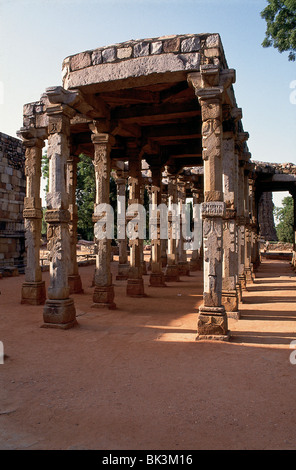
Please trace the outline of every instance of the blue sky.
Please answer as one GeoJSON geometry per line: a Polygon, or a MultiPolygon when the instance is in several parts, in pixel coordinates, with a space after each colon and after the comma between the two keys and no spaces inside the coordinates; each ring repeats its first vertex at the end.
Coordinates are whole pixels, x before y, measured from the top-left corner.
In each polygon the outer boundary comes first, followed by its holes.
{"type": "Polygon", "coordinates": [[[82,51],[129,40],[176,34],[218,32],[221,37],[229,67],[236,69],[236,82],[234,86],[238,106],[242,108],[244,129],[251,135],[248,144],[253,160],[277,162],[296,162],[296,105],[290,102],[291,82],[296,80],[296,63],[289,62],[286,53],[281,54],[273,48],[265,49],[261,46],[265,33],[266,25],[259,12],[268,4],[265,0],[0,0],[0,132],[15,136],[22,123],[22,104],[37,100],[47,87],[61,84],[61,64],[65,57],[82,51]]]}

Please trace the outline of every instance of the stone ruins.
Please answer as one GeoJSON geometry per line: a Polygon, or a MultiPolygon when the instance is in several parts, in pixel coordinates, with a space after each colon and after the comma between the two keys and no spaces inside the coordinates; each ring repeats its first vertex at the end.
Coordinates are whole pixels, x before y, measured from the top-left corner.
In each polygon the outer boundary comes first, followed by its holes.
{"type": "MultiPolygon", "coordinates": [[[[168,240],[161,240],[158,229],[152,243],[150,284],[161,287],[201,265],[202,257],[204,283],[203,302],[198,312],[197,339],[229,339],[228,316],[239,318],[239,303],[246,284],[252,282],[259,262],[258,219],[258,202],[264,192],[288,190],[295,196],[296,174],[265,171],[264,165],[252,162],[247,143],[249,137],[242,124],[242,111],[237,105],[233,87],[236,79],[235,70],[228,67],[220,37],[216,34],[197,34],[134,40],[80,53],[67,58],[63,62],[63,85],[48,88],[38,101],[24,105],[23,126],[19,132],[26,150],[26,174],[27,186],[23,212],[26,226],[27,266],[22,292],[22,303],[43,304],[44,327],[69,328],[76,324],[75,304],[69,293],[81,291],[81,282],[76,259],[76,245],[77,209],[75,200],[76,170],[79,155],[83,153],[93,158],[96,178],[96,198],[93,219],[95,226],[96,264],[94,280],[93,307],[114,309],[120,300],[115,298],[110,268],[111,240],[98,235],[105,223],[100,207],[109,203],[109,184],[111,168],[116,174],[118,195],[123,194],[127,184],[129,188],[128,207],[143,201],[143,188],[148,185],[152,204],[183,204],[189,196],[195,204],[201,203],[203,226],[202,249],[194,249],[189,263],[184,247],[185,237],[174,238],[172,216],[169,220],[168,240]],[[42,277],[39,255],[42,212],[40,195],[41,155],[46,140],[48,144],[49,170],[49,188],[46,217],[50,268],[50,282],[47,292],[42,277]],[[149,169],[149,178],[145,177],[144,168],[149,169]]],[[[143,240],[129,238],[129,259],[126,239],[119,240],[120,253],[118,275],[126,279],[126,295],[137,298],[145,295],[143,280],[143,240]]]]}
{"type": "Polygon", "coordinates": [[[25,231],[23,219],[23,213],[26,181],[25,176],[25,150],[20,140],[9,136],[0,132],[0,273],[4,275],[11,273],[15,269],[19,272],[24,272],[25,258],[25,231]]]}

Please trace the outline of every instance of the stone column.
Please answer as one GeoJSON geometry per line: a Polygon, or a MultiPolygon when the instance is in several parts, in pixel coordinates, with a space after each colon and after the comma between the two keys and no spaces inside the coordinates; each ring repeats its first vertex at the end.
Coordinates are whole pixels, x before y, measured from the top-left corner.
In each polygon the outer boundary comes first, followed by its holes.
{"type": "Polygon", "coordinates": [[[78,271],[77,254],[76,245],[77,247],[77,229],[78,213],[76,201],[77,172],[77,163],[79,159],[77,156],[71,155],[67,161],[67,190],[69,198],[69,204],[70,220],[69,224],[70,240],[71,245],[70,250],[70,258],[68,280],[69,285],[70,293],[83,293],[81,278],[78,271]]]}
{"type": "Polygon", "coordinates": [[[237,234],[236,218],[237,212],[238,171],[238,160],[235,151],[234,133],[229,131],[223,133],[223,184],[224,200],[226,208],[225,215],[223,222],[223,269],[222,292],[222,302],[229,317],[239,319],[238,305],[239,301],[237,288],[238,278],[238,257],[237,234]]]}
{"type": "Polygon", "coordinates": [[[212,65],[201,66],[200,74],[191,74],[188,81],[193,85],[201,107],[202,123],[202,140],[204,168],[204,201],[202,205],[203,227],[204,280],[203,305],[199,308],[198,329],[197,339],[210,339],[229,340],[229,334],[227,316],[222,301],[222,258],[223,236],[223,218],[225,214],[225,204],[223,200],[222,181],[222,139],[223,135],[222,118],[222,102],[224,90],[234,82],[234,70],[219,71],[219,67],[212,65]]]}
{"type": "Polygon", "coordinates": [[[240,289],[242,291],[246,289],[245,263],[245,225],[246,223],[244,207],[244,167],[245,163],[242,159],[239,162],[239,174],[238,197],[238,245],[238,277],[240,289]]]}
{"type": "Polygon", "coordinates": [[[157,208],[161,203],[162,198],[161,195],[161,187],[162,173],[161,169],[158,165],[157,167],[150,167],[152,175],[151,196],[151,208],[153,215],[150,220],[156,228],[157,233],[156,233],[151,241],[151,272],[149,280],[150,286],[157,287],[165,287],[164,276],[162,269],[161,252],[160,225],[160,214],[157,208]]]}
{"type": "MultiPolygon", "coordinates": [[[[133,239],[129,238],[130,256],[130,266],[128,276],[126,295],[132,297],[145,297],[143,278],[142,277],[142,263],[141,250],[143,250],[143,242],[137,238],[133,239]]],[[[128,203],[129,209],[133,203],[134,204],[141,205],[141,162],[137,149],[133,149],[131,152],[129,162],[129,177],[128,181],[129,187],[129,198],[128,203]]],[[[137,216],[128,216],[127,221],[135,218],[137,216]]]]}
{"type": "Polygon", "coordinates": [[[21,303],[35,305],[44,304],[46,297],[45,283],[42,279],[42,274],[40,264],[40,247],[42,216],[42,207],[40,195],[41,162],[44,143],[43,139],[38,138],[38,131],[34,129],[21,129],[20,133],[23,139],[23,143],[26,148],[25,173],[26,177],[26,196],[24,202],[24,210],[23,214],[25,221],[26,236],[27,262],[25,274],[25,281],[22,286],[21,303]]]}
{"type": "Polygon", "coordinates": [[[168,182],[168,211],[169,215],[168,217],[169,221],[168,234],[167,265],[165,271],[165,281],[170,282],[177,282],[181,279],[179,279],[178,257],[176,246],[176,235],[175,231],[176,229],[173,218],[174,215],[172,211],[173,205],[177,206],[177,179],[174,175],[170,175],[168,182]]]}
{"type": "Polygon", "coordinates": [[[246,222],[245,229],[245,267],[246,283],[253,283],[252,267],[251,260],[251,229],[250,208],[250,204],[249,181],[249,169],[247,164],[245,168],[244,183],[244,190],[245,212],[245,218],[246,222]]]}
{"type": "Polygon", "coordinates": [[[49,177],[49,191],[47,195],[47,210],[45,219],[48,224],[48,229],[47,233],[50,267],[50,279],[48,291],[48,299],[45,304],[44,311],[44,326],[49,327],[66,329],[76,325],[76,314],[73,299],[69,299],[69,291],[68,278],[70,258],[70,246],[69,223],[70,219],[69,206],[69,200],[66,185],[66,171],[67,161],[70,155],[69,139],[70,133],[70,118],[74,116],[75,111],[67,105],[61,104],[53,104],[48,106],[47,111],[49,124],[48,129],[49,134],[48,139],[49,177]]]}
{"type": "MultiPolygon", "coordinates": [[[[192,254],[190,262],[190,271],[193,271],[202,270],[202,261],[200,253],[200,250],[196,249],[192,250],[192,254]]],[[[195,188],[194,187],[190,190],[192,191],[193,205],[193,219],[196,221],[199,215],[197,214],[198,206],[201,202],[201,189],[195,188]]]]}
{"type": "MultiPolygon", "coordinates": [[[[118,238],[119,250],[119,256],[118,273],[115,280],[128,280],[128,275],[129,267],[127,249],[126,227],[124,222],[124,226],[121,226],[120,229],[124,238],[118,238]]],[[[117,206],[118,210],[117,217],[125,221],[125,209],[126,211],[125,202],[126,193],[127,175],[125,172],[120,170],[116,170],[116,175],[115,179],[117,187],[117,195],[118,201],[117,206]]]]}
{"type": "MultiPolygon", "coordinates": [[[[161,264],[162,268],[165,268],[167,264],[167,248],[168,240],[166,239],[162,239],[160,240],[161,254],[161,264]]],[[[161,186],[161,203],[165,205],[167,208],[167,184],[164,184],[162,181],[161,186]]]]}
{"type": "Polygon", "coordinates": [[[113,222],[109,217],[108,209],[111,209],[109,198],[110,190],[110,181],[111,165],[110,154],[113,137],[107,133],[100,133],[93,127],[93,133],[91,137],[94,148],[94,160],[96,187],[96,195],[93,218],[94,224],[94,235],[95,241],[96,263],[95,274],[94,279],[95,287],[93,295],[93,308],[102,308],[115,309],[116,305],[114,301],[114,285],[112,284],[111,263],[111,244],[112,238],[109,232],[109,224],[113,222]]]}
{"type": "Polygon", "coordinates": [[[180,209],[180,237],[177,241],[178,261],[179,275],[188,276],[190,275],[189,263],[187,261],[187,254],[184,248],[184,242],[183,225],[184,221],[182,215],[182,211],[186,202],[186,187],[185,182],[179,180],[177,188],[178,188],[178,201],[180,209]]]}

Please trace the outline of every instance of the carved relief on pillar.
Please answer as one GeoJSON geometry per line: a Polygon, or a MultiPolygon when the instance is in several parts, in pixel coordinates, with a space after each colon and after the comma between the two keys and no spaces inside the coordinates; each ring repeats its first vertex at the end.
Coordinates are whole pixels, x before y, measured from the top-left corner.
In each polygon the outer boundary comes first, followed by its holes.
{"type": "Polygon", "coordinates": [[[115,309],[116,305],[114,302],[114,287],[112,283],[112,276],[110,267],[111,263],[111,237],[107,230],[108,220],[108,215],[110,182],[109,184],[111,168],[110,152],[114,139],[110,134],[96,132],[92,134],[92,141],[94,145],[94,161],[96,185],[96,193],[95,208],[93,218],[94,224],[94,234],[96,255],[95,284],[92,307],[97,308],[104,308],[115,309]]]}
{"type": "Polygon", "coordinates": [[[24,200],[24,208],[23,215],[25,220],[26,240],[27,262],[25,274],[25,281],[22,286],[21,303],[35,305],[44,304],[46,297],[45,284],[42,280],[42,276],[40,264],[40,248],[41,230],[42,208],[40,194],[41,164],[42,150],[46,136],[44,130],[32,128],[23,128],[19,131],[26,149],[25,171],[26,179],[26,196],[24,200]]]}
{"type": "Polygon", "coordinates": [[[48,124],[48,150],[47,154],[49,159],[49,190],[47,196],[47,209],[45,220],[48,224],[48,231],[47,229],[50,267],[50,280],[48,290],[48,299],[45,304],[43,316],[44,320],[44,327],[68,329],[76,324],[76,313],[73,299],[69,299],[69,289],[68,278],[70,255],[70,244],[69,223],[70,219],[69,206],[69,200],[66,183],[66,173],[67,163],[70,153],[69,139],[70,131],[70,120],[75,114],[75,110],[63,103],[52,103],[47,106],[48,124]]]}

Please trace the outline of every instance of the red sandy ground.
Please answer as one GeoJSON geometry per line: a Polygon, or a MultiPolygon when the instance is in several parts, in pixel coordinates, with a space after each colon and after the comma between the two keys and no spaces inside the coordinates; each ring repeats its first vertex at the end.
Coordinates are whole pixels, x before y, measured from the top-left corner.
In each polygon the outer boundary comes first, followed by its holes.
{"type": "MultiPolygon", "coordinates": [[[[25,276],[0,280],[0,336],[7,359],[0,366],[0,449],[87,449],[120,450],[124,449],[165,450],[224,449],[296,449],[295,404],[296,366],[290,363],[290,342],[296,338],[295,308],[296,296],[296,278],[288,263],[283,261],[265,261],[258,271],[255,283],[249,286],[241,306],[241,320],[228,320],[232,336],[230,343],[218,342],[196,341],[196,307],[202,302],[202,272],[197,272],[165,288],[146,288],[148,298],[134,299],[125,297],[125,281],[115,281],[117,311],[91,309],[93,266],[79,268],[85,290],[84,295],[74,295],[79,326],[67,331],[40,328],[42,321],[42,306],[20,305],[20,288],[25,276]]],[[[48,273],[44,273],[44,279],[48,282],[48,273]]]]}

